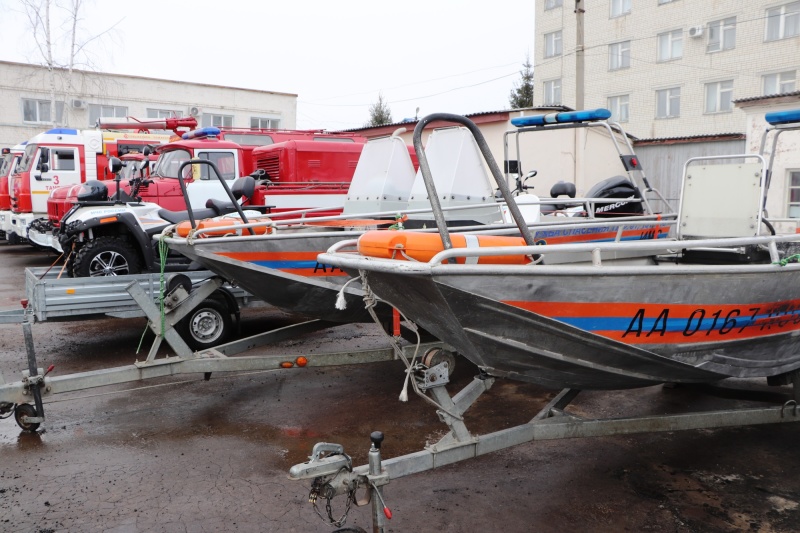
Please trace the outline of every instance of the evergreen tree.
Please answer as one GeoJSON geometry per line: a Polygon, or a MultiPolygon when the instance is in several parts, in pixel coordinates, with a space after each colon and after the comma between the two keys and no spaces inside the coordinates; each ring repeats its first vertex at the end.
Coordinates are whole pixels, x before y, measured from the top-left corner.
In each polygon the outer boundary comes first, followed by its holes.
{"type": "Polygon", "coordinates": [[[381,93],[379,93],[378,100],[376,103],[370,106],[369,111],[370,118],[366,125],[368,127],[378,126],[392,123],[391,112],[381,93]]]}
{"type": "Polygon", "coordinates": [[[533,80],[534,76],[533,71],[533,67],[530,61],[529,55],[526,55],[526,59],[523,68],[520,72],[521,79],[514,83],[514,87],[510,92],[509,99],[509,103],[512,109],[524,108],[533,106],[533,97],[534,87],[533,80]]]}

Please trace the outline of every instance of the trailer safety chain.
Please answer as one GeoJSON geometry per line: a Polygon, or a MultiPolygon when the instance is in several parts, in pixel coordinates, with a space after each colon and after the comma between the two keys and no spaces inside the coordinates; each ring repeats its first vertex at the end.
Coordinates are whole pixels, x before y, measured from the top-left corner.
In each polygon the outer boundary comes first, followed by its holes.
{"type": "Polygon", "coordinates": [[[345,509],[342,515],[338,520],[333,518],[333,513],[331,503],[336,491],[327,483],[343,472],[352,470],[343,467],[336,474],[329,476],[322,476],[314,478],[311,489],[309,493],[309,502],[311,502],[314,510],[323,522],[332,527],[340,527],[345,524],[353,503],[355,502],[356,496],[356,492],[359,485],[357,478],[354,482],[352,488],[348,491],[345,509]],[[326,499],[326,510],[327,518],[322,514],[316,502],[320,494],[326,499]]]}
{"type": "MultiPolygon", "coordinates": [[[[421,342],[421,338],[416,324],[408,319],[398,310],[403,320],[416,335],[417,341],[414,353],[410,362],[409,361],[395,338],[387,333],[383,327],[380,327],[381,332],[386,336],[396,355],[402,360],[406,367],[406,374],[403,387],[399,399],[403,402],[407,401],[407,388],[409,381],[415,393],[425,401],[433,406],[437,409],[447,414],[455,419],[463,421],[463,416],[457,413],[452,412],[437,402],[419,389],[416,379],[411,379],[411,374],[418,369],[417,358],[421,342]]],[[[359,270],[364,297],[365,307],[377,325],[381,326],[380,320],[374,310],[377,300],[369,285],[368,280],[367,271],[363,270],[359,270]]],[[[388,300],[387,305],[392,305],[388,300]]]]}

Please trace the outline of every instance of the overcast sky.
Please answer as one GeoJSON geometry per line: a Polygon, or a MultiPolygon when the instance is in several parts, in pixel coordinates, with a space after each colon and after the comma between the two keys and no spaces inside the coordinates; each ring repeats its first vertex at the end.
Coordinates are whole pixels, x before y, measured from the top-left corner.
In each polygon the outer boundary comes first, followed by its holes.
{"type": "MultiPolygon", "coordinates": [[[[395,121],[414,116],[418,106],[420,117],[433,112],[467,113],[508,109],[508,97],[528,52],[533,57],[535,0],[500,0],[493,2],[442,0],[289,0],[281,2],[274,0],[137,0],[133,2],[89,0],[82,24],[85,36],[95,35],[113,27],[109,34],[91,44],[89,50],[96,69],[108,72],[298,94],[298,128],[342,129],[362,126],[368,119],[368,109],[382,91],[395,121]]],[[[17,0],[0,0],[0,60],[42,63],[17,0]]]]}

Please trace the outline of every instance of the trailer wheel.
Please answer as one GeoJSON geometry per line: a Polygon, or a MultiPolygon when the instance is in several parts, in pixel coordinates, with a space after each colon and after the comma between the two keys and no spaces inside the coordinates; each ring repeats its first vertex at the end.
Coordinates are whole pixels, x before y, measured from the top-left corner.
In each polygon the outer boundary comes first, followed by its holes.
{"type": "Polygon", "coordinates": [[[217,300],[208,298],[179,322],[176,329],[186,343],[194,350],[204,350],[223,343],[230,335],[232,326],[231,313],[225,304],[217,300]]]}
{"type": "Polygon", "coordinates": [[[85,277],[114,276],[141,273],[141,268],[138,253],[128,240],[122,237],[104,236],[90,241],[83,245],[75,255],[74,260],[73,277],[85,277]]]}
{"type": "Polygon", "coordinates": [[[20,404],[16,406],[14,413],[16,421],[20,428],[26,431],[34,432],[38,429],[40,425],[38,422],[34,423],[30,423],[22,420],[22,416],[29,417],[36,417],[37,413],[35,407],[29,404],[20,404]]]}

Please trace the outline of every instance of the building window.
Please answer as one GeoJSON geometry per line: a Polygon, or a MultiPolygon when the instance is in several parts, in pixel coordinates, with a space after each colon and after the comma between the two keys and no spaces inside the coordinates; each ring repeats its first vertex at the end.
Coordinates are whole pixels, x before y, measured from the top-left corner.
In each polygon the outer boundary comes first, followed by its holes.
{"type": "Polygon", "coordinates": [[[562,31],[555,31],[557,32],[548,33],[544,35],[545,52],[543,57],[547,58],[562,55],[562,31]]]}
{"type": "Polygon", "coordinates": [[[621,96],[608,97],[608,107],[612,114],[611,116],[611,120],[617,122],[628,122],[629,118],[629,95],[621,95],[621,96]]]}
{"type": "Polygon", "coordinates": [[[616,43],[609,45],[609,70],[615,70],[630,67],[630,41],[623,41],[625,42],[616,43]]]}
{"type": "Polygon", "coordinates": [[[543,9],[548,10],[563,6],[562,5],[562,0],[545,0],[545,8],[543,9]]]}
{"type": "Polygon", "coordinates": [[[124,106],[118,106],[89,104],[89,126],[95,126],[100,118],[125,118],[128,114],[128,109],[124,106]]]}
{"type": "Polygon", "coordinates": [[[666,89],[656,91],[656,102],[657,106],[656,113],[656,118],[674,118],[680,116],[680,87],[676,87],[672,88],[666,89]]]}
{"type": "Polygon", "coordinates": [[[736,32],[736,17],[730,17],[725,19],[710,22],[708,25],[708,37],[707,52],[714,52],[731,49],[735,48],[736,32]]]}
{"type": "Polygon", "coordinates": [[[766,25],[765,40],[769,41],[782,39],[800,35],[800,0],[766,10],[766,25]]]}
{"type": "Polygon", "coordinates": [[[800,218],[800,171],[789,171],[789,199],[787,213],[789,218],[800,218]]]}
{"type": "Polygon", "coordinates": [[[146,111],[148,119],[162,119],[179,117],[183,117],[183,111],[177,110],[155,109],[147,109],[146,111]]]}
{"type": "Polygon", "coordinates": [[[705,85],[705,113],[727,112],[732,110],[733,79],[719,82],[709,83],[705,85]]]}
{"type": "Polygon", "coordinates": [[[658,35],[658,61],[667,61],[682,58],[683,30],[674,30],[674,31],[663,33],[658,35]]]}
{"type": "Polygon", "coordinates": [[[616,17],[627,14],[631,12],[631,8],[632,0],[611,0],[611,18],[616,17]]]}
{"type": "Polygon", "coordinates": [[[762,76],[763,84],[763,94],[766,95],[781,94],[795,91],[796,87],[796,71],[793,70],[770,74],[762,76]]]}
{"type": "Polygon", "coordinates": [[[544,105],[561,105],[561,79],[557,79],[544,82],[544,105]]]}
{"type": "Polygon", "coordinates": [[[233,116],[228,115],[208,114],[204,113],[202,116],[202,127],[232,127],[233,116]]]}
{"type": "Polygon", "coordinates": [[[276,129],[280,127],[280,119],[276,118],[271,118],[251,117],[250,122],[250,127],[256,129],[276,129]]]}
{"type": "MultiPolygon", "coordinates": [[[[52,123],[51,114],[51,102],[48,100],[44,100],[22,99],[23,109],[23,121],[33,123],[52,123]]],[[[64,109],[64,102],[56,102],[56,123],[60,123],[63,121],[64,109]]]]}

